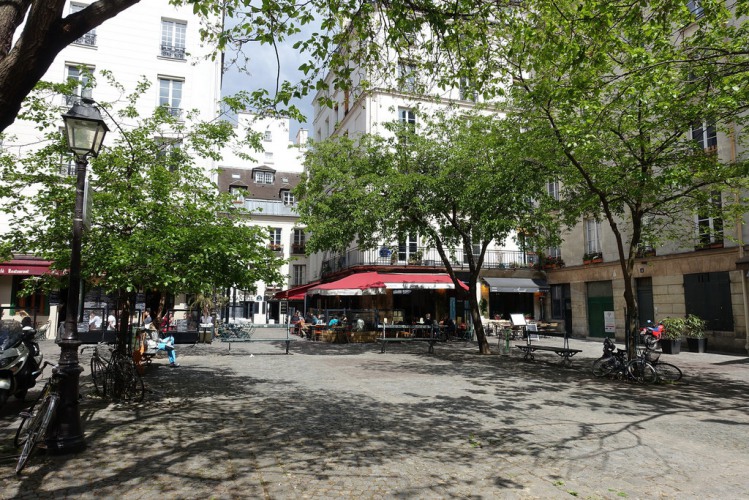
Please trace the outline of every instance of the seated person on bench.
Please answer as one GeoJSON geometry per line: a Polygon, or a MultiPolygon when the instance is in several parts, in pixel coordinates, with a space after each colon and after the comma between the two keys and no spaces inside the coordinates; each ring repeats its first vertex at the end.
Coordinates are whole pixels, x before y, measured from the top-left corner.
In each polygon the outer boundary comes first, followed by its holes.
{"type": "Polygon", "coordinates": [[[180,366],[176,360],[176,351],[174,347],[174,336],[170,333],[164,333],[164,338],[159,338],[158,334],[155,328],[151,328],[150,336],[147,340],[148,349],[153,349],[166,351],[171,367],[176,367],[180,366]]]}
{"type": "Polygon", "coordinates": [[[174,347],[174,336],[170,333],[165,333],[165,336],[161,338],[157,346],[157,349],[166,351],[168,356],[171,367],[176,367],[180,366],[176,360],[176,351],[174,347]]]}

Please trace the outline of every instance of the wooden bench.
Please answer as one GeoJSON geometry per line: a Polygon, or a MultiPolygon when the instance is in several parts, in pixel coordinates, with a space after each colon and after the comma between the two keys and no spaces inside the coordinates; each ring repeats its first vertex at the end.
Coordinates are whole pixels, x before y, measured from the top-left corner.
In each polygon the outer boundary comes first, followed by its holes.
{"type": "Polygon", "coordinates": [[[524,360],[529,361],[534,361],[534,351],[543,351],[554,352],[562,358],[561,363],[565,366],[571,366],[571,358],[576,354],[583,351],[578,349],[571,349],[568,347],[544,346],[536,345],[529,343],[525,344],[516,344],[516,347],[524,352],[524,360]]]}

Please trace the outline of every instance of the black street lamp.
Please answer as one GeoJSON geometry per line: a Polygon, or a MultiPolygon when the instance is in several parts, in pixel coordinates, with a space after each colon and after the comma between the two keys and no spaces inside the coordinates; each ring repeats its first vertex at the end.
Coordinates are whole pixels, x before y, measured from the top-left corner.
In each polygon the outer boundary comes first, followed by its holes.
{"type": "Polygon", "coordinates": [[[72,235],[68,293],[64,333],[58,343],[61,350],[58,370],[63,376],[60,382],[60,399],[55,426],[49,434],[46,442],[49,450],[54,453],[73,453],[83,450],[86,446],[81,425],[79,405],[79,376],[83,370],[79,364],[78,349],[81,343],[78,337],[77,327],[79,303],[81,264],[81,245],[83,230],[85,182],[88,156],[97,156],[108,129],[90,96],[83,97],[70,108],[62,117],[64,121],[68,145],[76,158],[76,193],[72,235]]]}

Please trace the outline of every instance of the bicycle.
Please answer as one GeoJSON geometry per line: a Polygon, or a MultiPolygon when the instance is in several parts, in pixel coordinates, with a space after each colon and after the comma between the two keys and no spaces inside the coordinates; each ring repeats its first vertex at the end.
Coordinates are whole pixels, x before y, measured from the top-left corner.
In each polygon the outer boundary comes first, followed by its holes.
{"type": "Polygon", "coordinates": [[[659,359],[661,353],[650,349],[645,349],[645,356],[654,368],[658,377],[658,381],[668,383],[678,382],[682,378],[683,374],[681,370],[675,365],[665,362],[661,362],[659,359]]]}
{"type": "Polygon", "coordinates": [[[145,386],[132,358],[117,350],[112,348],[105,344],[98,344],[94,346],[86,346],[81,349],[81,354],[87,349],[93,349],[94,352],[90,363],[92,381],[97,392],[103,397],[108,397],[114,400],[142,402],[145,392],[145,386]],[[105,346],[111,351],[108,359],[101,355],[100,349],[105,346]]]}
{"type": "Polygon", "coordinates": [[[59,390],[60,379],[66,375],[58,370],[58,365],[45,361],[40,369],[42,372],[47,365],[53,366],[52,375],[43,388],[40,395],[30,408],[21,413],[22,420],[16,432],[14,443],[17,448],[22,448],[16,468],[16,474],[20,474],[40,441],[46,436],[47,430],[53,418],[60,399],[59,390]]]}
{"type": "Polygon", "coordinates": [[[656,371],[644,352],[628,362],[626,358],[627,351],[616,347],[611,339],[607,338],[604,341],[604,353],[602,357],[594,361],[592,365],[592,371],[594,376],[598,377],[611,376],[620,379],[626,379],[641,383],[647,384],[656,382],[658,378],[656,371]]]}
{"type": "Polygon", "coordinates": [[[110,358],[112,349],[106,344],[101,343],[94,346],[86,346],[82,347],[80,352],[81,354],[88,349],[93,349],[93,354],[90,363],[90,371],[93,384],[97,393],[103,396],[106,396],[107,368],[110,360],[101,355],[100,350],[101,348],[106,347],[110,350],[110,358]]]}

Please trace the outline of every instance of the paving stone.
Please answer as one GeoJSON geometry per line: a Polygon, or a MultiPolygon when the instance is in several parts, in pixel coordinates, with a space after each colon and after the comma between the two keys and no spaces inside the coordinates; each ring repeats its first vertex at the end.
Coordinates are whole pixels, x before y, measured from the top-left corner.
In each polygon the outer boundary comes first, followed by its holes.
{"type": "MultiPolygon", "coordinates": [[[[582,349],[570,368],[561,367],[552,353],[540,354],[529,364],[519,354],[479,356],[475,344],[458,343],[438,344],[430,356],[425,345],[392,343],[383,355],[377,344],[330,344],[295,339],[287,356],[284,343],[219,344],[178,345],[180,369],[169,368],[165,359],[158,359],[146,370],[147,398],[142,404],[111,405],[95,397],[87,371],[89,357],[83,356],[81,413],[88,447],[83,453],[61,457],[36,454],[20,477],[15,476],[12,441],[21,404],[10,401],[0,412],[0,498],[358,498],[639,498],[746,498],[749,443],[744,436],[749,417],[745,409],[749,362],[745,356],[683,353],[662,359],[682,367],[686,379],[676,384],[644,387],[612,380],[595,379],[589,372],[590,363],[601,354],[601,341],[571,340],[571,347],[582,349]]],[[[54,360],[60,353],[53,342],[41,344],[46,357],[54,360]]],[[[279,337],[282,331],[269,329],[261,334],[279,337]]],[[[541,339],[552,346],[562,339],[541,339]]]]}

